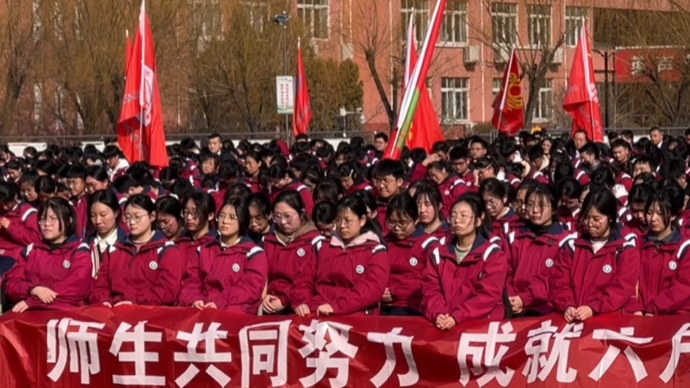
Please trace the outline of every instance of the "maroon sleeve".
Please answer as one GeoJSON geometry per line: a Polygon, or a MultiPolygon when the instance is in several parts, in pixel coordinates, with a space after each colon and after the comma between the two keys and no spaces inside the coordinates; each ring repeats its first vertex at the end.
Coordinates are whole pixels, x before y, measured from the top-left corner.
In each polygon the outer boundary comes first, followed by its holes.
{"type": "Polygon", "coordinates": [[[440,244],[436,243],[431,248],[432,254],[427,264],[422,283],[422,293],[423,295],[421,309],[422,314],[430,321],[434,322],[439,314],[448,314],[448,306],[446,301],[446,297],[443,293],[441,286],[441,267],[446,263],[442,263],[439,251],[440,244]]]}
{"type": "Polygon", "coordinates": [[[569,307],[577,307],[573,290],[571,286],[571,268],[573,260],[573,252],[567,242],[560,249],[558,254],[554,261],[554,266],[550,278],[549,288],[550,287],[549,297],[555,311],[562,313],[569,307]]]}
{"type": "Polygon", "coordinates": [[[420,163],[417,163],[412,170],[410,174],[410,183],[413,183],[417,181],[425,179],[427,175],[427,168],[420,163]]]}
{"type": "Polygon", "coordinates": [[[305,209],[307,213],[307,216],[310,220],[311,218],[314,206],[313,198],[311,193],[305,186],[305,188],[299,191],[301,197],[304,203],[305,209]]]}
{"type": "Polygon", "coordinates": [[[13,224],[5,230],[13,240],[19,244],[27,246],[30,244],[41,241],[42,237],[38,229],[37,217],[37,213],[35,212],[29,215],[23,223],[19,225],[13,224]]]}
{"type": "Polygon", "coordinates": [[[335,314],[350,314],[361,310],[379,302],[388,283],[388,279],[390,271],[390,260],[387,250],[377,247],[370,258],[366,269],[364,278],[358,281],[353,288],[344,291],[330,304],[335,314]]]}
{"type": "MultiPolygon", "coordinates": [[[[677,262],[678,266],[675,277],[671,282],[670,286],[662,291],[644,307],[644,312],[656,315],[665,315],[676,314],[681,311],[686,311],[690,310],[690,261],[690,251],[682,256],[677,262]]],[[[666,261],[658,263],[660,265],[667,265],[666,261]]],[[[675,255],[672,260],[675,260],[675,255]]]]}
{"type": "Polygon", "coordinates": [[[200,274],[200,263],[202,253],[195,249],[192,254],[191,249],[186,258],[187,263],[187,267],[183,276],[179,300],[179,304],[185,306],[190,306],[195,302],[200,300],[206,302],[206,297],[203,291],[203,281],[200,274]]]}
{"type": "Polygon", "coordinates": [[[224,289],[215,302],[219,309],[225,309],[229,306],[240,306],[248,313],[256,315],[258,312],[258,306],[261,301],[263,292],[267,279],[268,266],[265,252],[261,251],[252,256],[246,261],[243,275],[240,282],[233,287],[224,289]],[[256,306],[257,310],[253,311],[249,311],[243,306],[256,306]]]}
{"type": "Polygon", "coordinates": [[[32,288],[38,285],[28,282],[26,278],[26,266],[28,262],[28,257],[24,257],[24,253],[20,255],[18,255],[17,260],[13,267],[7,272],[6,291],[6,296],[11,302],[16,303],[27,299],[30,295],[29,293],[32,288]]]}
{"type": "Polygon", "coordinates": [[[626,247],[620,254],[615,265],[615,271],[613,275],[612,280],[598,295],[594,296],[594,302],[590,303],[589,307],[597,314],[601,314],[619,311],[625,307],[636,294],[636,287],[639,279],[640,257],[639,249],[634,245],[635,241],[631,240],[632,246],[626,247]]]}
{"type": "Polygon", "coordinates": [[[110,274],[111,265],[110,267],[111,256],[110,252],[106,250],[107,251],[103,252],[101,265],[100,265],[96,279],[92,283],[92,291],[88,301],[92,304],[101,304],[106,302],[114,304],[123,300],[123,296],[119,295],[115,297],[111,297],[110,274]]]}
{"type": "Polygon", "coordinates": [[[183,258],[181,253],[175,245],[170,247],[166,247],[160,256],[158,270],[160,272],[156,282],[151,285],[150,289],[144,291],[136,297],[136,304],[156,306],[171,305],[177,301],[181,286],[181,281],[183,269],[183,258]]]}
{"type": "Polygon", "coordinates": [[[503,304],[503,291],[505,284],[507,265],[507,258],[504,252],[497,245],[496,248],[489,247],[488,249],[495,249],[491,252],[486,252],[489,256],[483,261],[483,268],[484,276],[478,281],[474,288],[474,292],[472,296],[459,305],[454,306],[450,306],[450,313],[457,324],[466,321],[480,319],[489,315],[495,310],[496,306],[503,304]]]}

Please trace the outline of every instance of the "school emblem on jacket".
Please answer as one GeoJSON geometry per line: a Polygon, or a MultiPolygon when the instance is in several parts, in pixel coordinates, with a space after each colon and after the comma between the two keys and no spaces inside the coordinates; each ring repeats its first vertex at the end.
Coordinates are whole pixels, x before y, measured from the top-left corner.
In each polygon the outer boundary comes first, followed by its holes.
{"type": "Polygon", "coordinates": [[[236,273],[238,273],[240,271],[240,267],[239,264],[235,263],[234,265],[233,263],[232,270],[236,273]]]}
{"type": "Polygon", "coordinates": [[[364,270],[364,267],[362,265],[358,265],[355,270],[356,270],[357,275],[358,274],[363,274],[364,270]]]}
{"type": "Polygon", "coordinates": [[[418,260],[416,258],[412,257],[409,262],[412,267],[416,267],[418,264],[418,260]]]}
{"type": "Polygon", "coordinates": [[[553,267],[554,263],[554,262],[551,258],[547,259],[545,263],[547,268],[549,268],[553,267]]]}
{"type": "Polygon", "coordinates": [[[158,263],[155,261],[151,261],[149,264],[149,268],[152,270],[156,270],[158,267],[158,263]]]}
{"type": "Polygon", "coordinates": [[[300,257],[304,257],[306,253],[304,249],[303,248],[299,248],[297,251],[297,255],[300,257]]]}
{"type": "Polygon", "coordinates": [[[63,262],[63,266],[65,269],[69,269],[71,265],[71,264],[68,260],[64,260],[63,262]]]}
{"type": "Polygon", "coordinates": [[[444,191],[444,195],[449,196],[450,195],[450,191],[449,190],[445,190],[447,191],[444,191]]]}
{"type": "Polygon", "coordinates": [[[603,272],[607,274],[611,273],[612,271],[612,267],[609,265],[605,265],[603,268],[603,272]]]}
{"type": "Polygon", "coordinates": [[[670,270],[675,271],[677,268],[677,263],[674,261],[670,261],[668,266],[670,270]]]}

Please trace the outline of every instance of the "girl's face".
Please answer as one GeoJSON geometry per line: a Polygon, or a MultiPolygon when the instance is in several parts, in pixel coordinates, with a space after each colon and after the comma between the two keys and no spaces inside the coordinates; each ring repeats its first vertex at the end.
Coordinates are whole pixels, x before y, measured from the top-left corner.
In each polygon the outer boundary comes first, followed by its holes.
{"type": "Polygon", "coordinates": [[[248,209],[250,218],[250,225],[249,227],[250,231],[256,234],[262,234],[268,229],[270,221],[270,214],[267,216],[262,213],[258,206],[254,205],[250,205],[248,209]]]}
{"type": "Polygon", "coordinates": [[[16,182],[21,176],[21,170],[8,169],[8,172],[11,179],[16,182]]]}
{"type": "Polygon", "coordinates": [[[505,208],[505,199],[497,197],[489,193],[483,193],[482,196],[485,202],[486,206],[486,212],[492,219],[496,219],[503,212],[505,208]]]}
{"type": "Polygon", "coordinates": [[[236,212],[234,206],[230,205],[225,205],[221,210],[218,215],[218,230],[221,236],[225,238],[231,238],[235,237],[239,235],[239,225],[236,212]]]}
{"type": "Polygon", "coordinates": [[[100,202],[96,202],[90,209],[90,220],[93,226],[99,235],[100,236],[105,236],[111,232],[116,228],[117,221],[117,214],[111,208],[100,202]]]}
{"type": "Polygon", "coordinates": [[[411,218],[408,214],[399,212],[400,211],[394,211],[386,221],[387,226],[393,235],[397,240],[404,240],[411,236],[416,230],[416,225],[415,220],[411,218]]]}
{"type": "Polygon", "coordinates": [[[326,224],[319,222],[315,224],[320,233],[325,237],[331,237],[334,230],[335,230],[335,226],[334,223],[326,224]]]}
{"type": "Polygon", "coordinates": [[[97,180],[92,177],[87,177],[85,181],[86,185],[85,189],[87,193],[91,194],[97,191],[107,189],[109,185],[108,181],[102,182],[97,180]]]}
{"type": "Polygon", "coordinates": [[[341,238],[346,241],[351,241],[359,235],[366,222],[367,218],[365,217],[359,217],[349,209],[340,212],[335,221],[337,231],[341,238]]]}
{"type": "Polygon", "coordinates": [[[49,208],[43,218],[40,219],[38,223],[41,234],[44,240],[51,242],[58,240],[64,237],[64,228],[55,212],[49,208]]]}
{"type": "Polygon", "coordinates": [[[550,200],[542,196],[534,194],[528,198],[526,205],[526,212],[529,218],[528,218],[531,223],[536,226],[545,226],[551,224],[553,219],[553,208],[550,200]]]}
{"type": "Polygon", "coordinates": [[[273,217],[276,227],[286,235],[292,235],[298,230],[302,223],[301,215],[298,211],[289,206],[285,202],[281,202],[275,205],[274,210],[273,217]]]}
{"type": "Polygon", "coordinates": [[[178,236],[181,230],[181,226],[176,217],[172,215],[163,213],[158,213],[156,220],[159,228],[166,238],[167,239],[171,239],[178,236]]]}
{"type": "Polygon", "coordinates": [[[125,210],[125,221],[132,236],[137,237],[142,236],[151,231],[153,223],[156,218],[155,212],[149,213],[144,209],[130,204],[125,210]]]}
{"type": "Polygon", "coordinates": [[[474,213],[470,205],[465,202],[461,202],[454,205],[451,211],[450,218],[450,226],[455,236],[459,238],[468,236],[476,233],[477,228],[481,225],[481,218],[478,218],[474,213]]]}
{"type": "Polygon", "coordinates": [[[608,234],[610,227],[610,223],[609,219],[595,208],[591,208],[588,213],[584,217],[582,222],[591,238],[598,239],[604,238],[608,234]]]}
{"type": "Polygon", "coordinates": [[[38,195],[36,191],[35,192],[35,187],[33,183],[27,182],[25,182],[20,185],[20,192],[25,202],[34,202],[38,199],[38,195]]]}
{"type": "Polygon", "coordinates": [[[341,183],[345,191],[349,190],[354,184],[354,180],[350,177],[345,177],[341,178],[341,183]]]}
{"type": "Polygon", "coordinates": [[[202,173],[205,175],[212,175],[216,173],[216,164],[214,159],[206,159],[202,162],[201,167],[202,173]]]}
{"type": "Polygon", "coordinates": [[[580,207],[580,202],[579,198],[571,198],[563,196],[561,199],[561,205],[565,207],[571,214],[578,210],[580,207]]]}
{"type": "MultiPolygon", "coordinates": [[[[657,202],[653,202],[646,213],[646,221],[650,231],[656,234],[662,233],[667,230],[670,226],[670,222],[665,221],[659,206],[657,202]]],[[[676,217],[672,217],[670,221],[672,222],[676,217]]]]}
{"type": "Polygon", "coordinates": [[[244,166],[245,170],[246,173],[251,176],[255,175],[258,171],[260,167],[260,163],[257,162],[254,158],[250,157],[246,157],[244,166]]]}
{"type": "Polygon", "coordinates": [[[183,210],[183,217],[185,221],[185,225],[188,230],[193,233],[203,229],[207,226],[211,218],[212,220],[213,215],[209,215],[208,219],[201,219],[202,215],[198,211],[196,206],[192,200],[188,200],[183,210]]]}
{"type": "Polygon", "coordinates": [[[292,181],[293,180],[287,175],[281,179],[275,180],[269,180],[270,185],[278,190],[281,190],[288,186],[292,181]]]}
{"type": "Polygon", "coordinates": [[[528,219],[528,215],[526,211],[526,206],[525,206],[527,190],[518,190],[516,194],[515,207],[515,211],[519,216],[519,217],[523,219],[528,219]]]}
{"type": "Polygon", "coordinates": [[[437,217],[437,212],[433,205],[427,196],[422,194],[417,200],[418,214],[418,218],[419,222],[423,225],[428,225],[434,222],[437,217]]]}
{"type": "Polygon", "coordinates": [[[550,150],[552,145],[550,141],[543,141],[541,146],[542,146],[543,151],[544,155],[548,155],[550,154],[550,150]]]}

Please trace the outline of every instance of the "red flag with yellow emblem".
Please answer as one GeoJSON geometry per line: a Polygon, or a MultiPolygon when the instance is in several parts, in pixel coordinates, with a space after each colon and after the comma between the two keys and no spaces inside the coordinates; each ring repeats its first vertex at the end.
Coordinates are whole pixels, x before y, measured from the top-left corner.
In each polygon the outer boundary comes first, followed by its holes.
{"type": "Polygon", "coordinates": [[[511,53],[510,60],[506,68],[502,79],[501,90],[497,95],[493,103],[494,113],[492,119],[493,126],[501,133],[505,133],[512,136],[521,130],[524,126],[524,113],[523,109],[524,105],[521,92],[519,68],[517,56],[514,48],[511,53]]]}

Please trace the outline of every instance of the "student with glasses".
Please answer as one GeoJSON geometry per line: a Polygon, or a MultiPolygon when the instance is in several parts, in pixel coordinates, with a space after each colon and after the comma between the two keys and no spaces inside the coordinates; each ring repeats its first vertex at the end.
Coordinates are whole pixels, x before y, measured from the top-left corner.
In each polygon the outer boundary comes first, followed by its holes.
{"type": "Polygon", "coordinates": [[[290,289],[303,265],[309,261],[314,254],[314,246],[324,239],[320,234],[313,222],[309,220],[299,192],[292,190],[286,190],[279,195],[275,201],[272,214],[274,225],[273,230],[264,237],[264,247],[268,260],[268,274],[267,295],[263,298],[262,308],[263,314],[288,314],[292,312],[294,307],[291,303],[290,296],[290,289]]]}
{"type": "Polygon", "coordinates": [[[11,182],[0,182],[0,250],[4,250],[3,256],[15,257],[19,254],[20,250],[32,243],[41,241],[41,234],[38,227],[37,220],[37,210],[29,204],[20,199],[18,186],[11,182]]]}
{"type": "Polygon", "coordinates": [[[124,305],[145,305],[162,306],[175,305],[179,295],[183,270],[183,256],[179,249],[160,232],[153,228],[156,218],[155,205],[147,195],[138,194],[129,198],[125,206],[124,218],[129,230],[129,235],[124,242],[118,242],[106,251],[89,299],[92,304],[102,304],[109,307],[124,305]]]}
{"type": "Polygon", "coordinates": [[[247,207],[238,199],[224,203],[217,217],[219,234],[217,238],[199,246],[192,256],[182,281],[182,288],[179,304],[200,310],[207,309],[215,309],[242,314],[256,315],[262,300],[262,293],[266,284],[268,268],[266,253],[246,235],[249,227],[249,213],[247,207]]]}
{"type": "Polygon", "coordinates": [[[182,207],[182,218],[186,229],[176,243],[185,258],[189,257],[188,253],[192,252],[200,245],[211,241],[217,237],[217,232],[213,227],[213,222],[215,218],[215,202],[209,194],[204,192],[198,191],[183,199],[181,203],[182,207]]]}
{"type": "Polygon", "coordinates": [[[385,237],[390,259],[390,275],[388,285],[381,300],[381,314],[403,316],[420,315],[420,311],[422,295],[422,282],[423,272],[433,248],[438,247],[438,239],[426,233],[423,226],[417,222],[418,216],[417,202],[407,194],[401,194],[394,197],[389,204],[387,214],[387,225],[389,232],[385,237]]]}
{"type": "Polygon", "coordinates": [[[358,314],[371,315],[378,315],[380,302],[388,284],[390,261],[388,251],[378,235],[374,231],[372,222],[367,217],[367,207],[361,199],[351,195],[340,202],[337,209],[336,232],[328,239],[319,241],[314,248],[315,253],[300,272],[291,293],[291,301],[298,316],[317,315],[321,316],[358,314]]]}
{"type": "Polygon", "coordinates": [[[376,191],[377,208],[376,209],[378,225],[381,227],[384,234],[388,232],[385,225],[386,215],[386,210],[389,200],[394,196],[401,193],[403,189],[405,169],[401,162],[389,159],[385,159],[375,165],[373,171],[373,178],[372,182],[376,191]]]}
{"type": "Polygon", "coordinates": [[[479,193],[484,201],[486,208],[486,215],[490,218],[491,230],[491,235],[503,238],[515,229],[520,227],[522,222],[516,213],[509,207],[510,200],[506,182],[502,182],[495,178],[490,178],[483,181],[479,188],[479,193]]]}
{"type": "Polygon", "coordinates": [[[294,178],[287,165],[282,163],[275,163],[267,170],[266,177],[269,184],[269,198],[274,203],[279,195],[284,191],[289,191],[293,190],[298,192],[301,198],[306,210],[307,217],[310,217],[313,211],[314,203],[312,194],[306,186],[294,178]]]}
{"type": "Polygon", "coordinates": [[[180,203],[176,197],[172,195],[166,195],[156,201],[156,221],[157,227],[163,234],[167,240],[179,243],[186,239],[183,237],[184,227],[184,220],[182,216],[182,208],[180,203]]]}
{"type": "Polygon", "coordinates": [[[88,244],[81,243],[75,234],[75,212],[67,201],[60,198],[52,198],[43,203],[38,211],[38,224],[42,240],[28,245],[22,252],[15,265],[8,274],[7,285],[7,298],[15,304],[12,311],[20,313],[30,309],[65,309],[81,306],[88,296],[91,289],[92,264],[88,244]]]}

